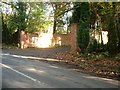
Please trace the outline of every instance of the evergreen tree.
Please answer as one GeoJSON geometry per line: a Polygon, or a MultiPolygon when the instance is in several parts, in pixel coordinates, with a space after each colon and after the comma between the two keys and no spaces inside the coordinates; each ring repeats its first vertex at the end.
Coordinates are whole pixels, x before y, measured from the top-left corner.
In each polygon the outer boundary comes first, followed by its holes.
{"type": "Polygon", "coordinates": [[[80,28],[78,32],[78,38],[77,36],[78,44],[82,52],[85,52],[89,42],[89,36],[90,22],[90,14],[89,3],[87,2],[83,2],[81,3],[80,16],[80,23],[79,21],[80,25],[80,28]]]}

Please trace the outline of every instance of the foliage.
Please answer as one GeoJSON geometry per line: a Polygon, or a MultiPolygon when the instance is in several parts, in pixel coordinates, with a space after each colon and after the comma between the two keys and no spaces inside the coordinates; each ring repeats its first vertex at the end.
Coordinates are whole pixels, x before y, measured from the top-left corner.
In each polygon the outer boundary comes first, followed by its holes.
{"type": "Polygon", "coordinates": [[[82,57],[90,59],[99,59],[108,58],[109,56],[108,52],[104,52],[100,53],[83,53],[85,54],[82,53],[78,55],[74,56],[79,58],[82,57]]]}
{"type": "Polygon", "coordinates": [[[28,19],[27,24],[28,22],[27,30],[28,32],[43,31],[47,30],[47,28],[44,28],[51,23],[51,22],[47,20],[45,15],[46,11],[45,12],[46,7],[45,9],[45,4],[41,2],[40,3],[36,2],[30,2],[32,3],[28,3],[30,8],[29,15],[28,14],[28,19]]]}
{"type": "Polygon", "coordinates": [[[120,43],[119,45],[119,37],[120,33],[119,35],[118,25],[116,21],[118,21],[118,15],[119,9],[118,11],[119,5],[119,3],[111,2],[103,3],[105,2],[101,3],[100,2],[98,3],[94,3],[92,6],[92,10],[94,7],[94,11],[97,13],[95,15],[100,18],[101,23],[101,27],[103,31],[108,31],[108,39],[109,37],[108,41],[109,40],[107,44],[107,50],[108,50],[110,55],[113,56],[111,55],[116,55],[117,52],[120,52],[119,47],[120,43]]]}
{"type": "MultiPolygon", "coordinates": [[[[6,25],[8,29],[12,36],[11,35],[12,42],[10,43],[17,43],[15,44],[20,43],[20,32],[21,30],[25,30],[27,26],[27,21],[26,23],[27,19],[27,15],[26,12],[27,8],[27,4],[23,2],[8,2],[10,3],[6,3],[4,4],[10,5],[12,9],[12,13],[7,13],[9,14],[5,13],[5,14],[9,15],[8,16],[6,25]]],[[[3,38],[6,38],[4,35],[3,38]]],[[[4,34],[6,33],[4,32],[3,32],[4,34]]],[[[4,18],[3,21],[4,23],[4,18]]],[[[10,39],[10,36],[9,37],[10,39]]]]}
{"type": "Polygon", "coordinates": [[[42,30],[45,29],[46,25],[47,25],[51,22],[50,21],[46,21],[45,12],[46,14],[45,8],[46,10],[45,5],[45,4],[41,2],[40,3],[32,2],[17,2],[13,3],[6,3],[10,5],[12,10],[12,14],[9,14],[8,19],[8,25],[7,25],[9,29],[16,31],[17,30],[25,30],[29,32],[38,31],[42,29],[42,30]]]}
{"type": "Polygon", "coordinates": [[[18,47],[13,43],[14,44],[8,43],[2,43],[2,49],[18,49],[18,47]]]}
{"type": "Polygon", "coordinates": [[[78,54],[76,55],[71,52],[67,51],[68,52],[63,52],[55,54],[56,58],[61,60],[63,62],[67,62],[65,63],[71,64],[75,67],[73,68],[78,68],[75,70],[80,71],[87,72],[87,73],[89,72],[96,73],[95,76],[96,74],[99,75],[97,74],[104,76],[109,77],[113,76],[111,77],[118,77],[119,73],[119,64],[120,66],[119,62],[120,58],[119,60],[115,60],[114,58],[109,58],[109,56],[108,58],[109,54],[108,52],[96,53],[84,53],[78,54]]]}
{"type": "Polygon", "coordinates": [[[80,21],[80,16],[81,6],[80,8],[81,4],[82,3],[75,2],[74,5],[75,8],[76,6],[78,7],[74,9],[73,12],[72,19],[71,17],[70,23],[79,23],[80,21]]]}
{"type": "Polygon", "coordinates": [[[110,58],[109,52],[107,51],[105,52],[96,52],[86,53],[82,53],[78,55],[74,55],[74,57],[80,58],[84,58],[82,57],[89,59],[97,59],[95,60],[106,59],[104,58],[108,59],[113,60],[118,60],[119,62],[120,58],[120,53],[119,53],[114,57],[110,58]]]}
{"type": "Polygon", "coordinates": [[[89,51],[87,52],[95,52],[98,48],[98,44],[96,40],[95,39],[91,45],[90,43],[90,45],[87,50],[89,51]]]}
{"type": "Polygon", "coordinates": [[[120,53],[118,53],[114,58],[113,56],[114,59],[119,60],[120,60],[120,53]]]}
{"type": "MultiPolygon", "coordinates": [[[[120,42],[119,35],[120,37],[119,28],[118,30],[119,26],[118,21],[119,3],[111,2],[106,2],[108,3],[102,2],[89,2],[91,3],[85,2],[81,2],[83,3],[79,3],[79,9],[74,9],[73,14],[72,21],[71,23],[78,23],[79,21],[80,26],[80,30],[78,32],[78,36],[77,38],[79,47],[81,48],[82,52],[87,51],[93,52],[96,51],[103,51],[107,50],[108,51],[110,55],[116,55],[116,53],[120,52],[119,45],[120,47],[119,40],[120,42]],[[108,45],[103,45],[102,41],[101,43],[99,43],[94,40],[95,39],[91,40],[90,33],[89,29],[94,30],[93,32],[99,31],[100,33],[103,29],[103,31],[108,31],[108,36],[109,40],[107,44],[108,45]],[[78,16],[78,20],[77,18],[78,16]]],[[[94,32],[94,39],[96,34],[94,32]]],[[[93,36],[91,37],[93,38],[93,36]]]]}
{"type": "MultiPolygon", "coordinates": [[[[65,14],[73,9],[71,6],[71,2],[52,2],[49,4],[51,4],[53,8],[53,14],[54,20],[53,24],[54,22],[53,27],[53,34],[56,33],[57,29],[57,27],[63,27],[66,22],[62,20],[66,19],[65,18],[64,14],[65,16],[65,14]]],[[[67,18],[69,17],[67,16],[66,16],[67,18]]]]}
{"type": "Polygon", "coordinates": [[[89,39],[89,31],[90,25],[89,27],[90,23],[90,14],[89,7],[89,3],[82,2],[81,4],[80,15],[80,23],[79,21],[80,25],[80,28],[78,32],[78,37],[77,38],[78,42],[78,46],[79,46],[82,52],[86,51],[87,45],[88,47],[89,39]]]}
{"type": "MultiPolygon", "coordinates": [[[[45,28],[52,22],[47,20],[46,21],[45,13],[47,12],[46,9],[45,4],[41,2],[40,3],[32,2],[11,2],[7,3],[6,2],[2,3],[9,6],[10,7],[11,11],[12,12],[6,13],[8,12],[3,12],[3,20],[1,21],[5,22],[2,24],[4,25],[3,28],[3,41],[7,41],[8,38],[12,40],[13,42],[10,43],[16,43],[16,45],[19,41],[20,37],[19,35],[20,35],[19,31],[24,30],[28,32],[30,32],[41,31],[39,30],[44,31],[48,29],[49,28],[45,28]],[[4,29],[7,28],[6,30],[4,29]]],[[[10,41],[9,39],[8,41],[10,41]]]]}
{"type": "MultiPolygon", "coordinates": [[[[54,32],[52,33],[55,33],[57,29],[57,27],[59,27],[58,30],[60,30],[59,28],[63,27],[66,23],[67,21],[67,25],[69,25],[68,23],[78,23],[80,24],[80,28],[78,32],[78,38],[77,36],[78,45],[82,51],[83,52],[89,51],[92,52],[96,52],[101,50],[106,51],[108,51],[111,56],[114,55],[116,55],[119,51],[120,53],[120,33],[119,26],[120,28],[119,21],[120,3],[110,2],[73,2],[50,2],[50,6],[51,4],[53,8],[52,16],[53,14],[54,21],[53,30],[54,32]],[[107,31],[108,31],[108,41],[107,45],[103,45],[102,41],[100,44],[98,41],[93,40],[92,41],[90,36],[91,32],[90,33],[91,27],[95,32],[107,31]],[[71,19],[69,16],[68,18],[67,13],[72,10],[73,11],[73,15],[71,19]],[[96,22],[99,21],[99,30],[98,29],[98,25],[96,25],[96,22]],[[73,4],[73,8],[72,6],[73,4]]],[[[40,30],[46,32],[46,27],[50,24],[52,20],[46,19],[48,17],[45,17],[46,12],[47,12],[45,4],[41,2],[39,3],[34,2],[30,3],[26,2],[12,2],[8,3],[4,3],[10,5],[12,9],[12,13],[6,14],[4,15],[3,13],[3,29],[4,27],[3,34],[4,35],[2,39],[7,40],[8,37],[13,37],[13,34],[15,33],[19,34],[18,33],[17,31],[21,30],[25,30],[29,32],[32,32],[40,30]],[[5,36],[6,38],[6,39],[4,38],[5,36]],[[7,34],[8,32],[8,36],[7,34]]],[[[63,31],[65,30],[61,29],[61,31],[58,31],[64,33],[63,31]]],[[[95,39],[96,34],[94,34],[94,39],[95,39]]]]}
{"type": "MultiPolygon", "coordinates": [[[[12,8],[16,11],[12,12],[15,14],[12,16],[11,16],[10,20],[11,18],[10,23],[12,23],[13,27],[16,25],[16,27],[20,30],[25,30],[27,26],[27,21],[26,23],[27,16],[26,12],[27,8],[27,4],[23,2],[15,2],[17,3],[13,3],[11,7],[14,7],[12,8]]],[[[11,25],[10,24],[10,26],[11,26],[11,25]]]]}
{"type": "Polygon", "coordinates": [[[2,42],[6,43],[7,44],[11,43],[11,35],[12,35],[10,31],[7,27],[6,23],[4,22],[3,21],[3,13],[2,15],[2,29],[3,27],[2,36],[2,42]]]}

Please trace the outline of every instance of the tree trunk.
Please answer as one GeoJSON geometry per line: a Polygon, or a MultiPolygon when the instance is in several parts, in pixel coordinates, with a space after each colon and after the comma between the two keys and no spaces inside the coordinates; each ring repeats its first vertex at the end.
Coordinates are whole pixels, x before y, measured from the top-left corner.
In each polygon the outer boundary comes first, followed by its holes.
{"type": "Polygon", "coordinates": [[[18,39],[17,37],[18,41],[18,46],[20,49],[21,45],[20,36],[21,32],[18,26],[18,39]]]}
{"type": "Polygon", "coordinates": [[[109,17],[108,24],[108,39],[109,37],[108,44],[108,49],[110,56],[115,56],[117,53],[117,48],[118,44],[117,46],[118,43],[117,32],[116,28],[114,15],[110,15],[109,17]]]}
{"type": "Polygon", "coordinates": [[[56,32],[56,21],[54,17],[54,19],[53,30],[53,34],[57,33],[56,32]]]}
{"type": "Polygon", "coordinates": [[[114,2],[113,5],[109,10],[108,12],[110,13],[106,15],[107,26],[108,30],[108,51],[110,56],[112,57],[116,56],[116,55],[118,52],[117,53],[118,49],[117,51],[118,43],[118,38],[117,31],[116,18],[116,12],[115,8],[116,4],[114,2]],[[108,17],[109,17],[109,18],[108,19],[108,17]]]}
{"type": "Polygon", "coordinates": [[[117,29],[118,41],[118,51],[120,54],[120,12],[118,15],[118,18],[117,22],[118,20],[117,25],[117,29]]]}

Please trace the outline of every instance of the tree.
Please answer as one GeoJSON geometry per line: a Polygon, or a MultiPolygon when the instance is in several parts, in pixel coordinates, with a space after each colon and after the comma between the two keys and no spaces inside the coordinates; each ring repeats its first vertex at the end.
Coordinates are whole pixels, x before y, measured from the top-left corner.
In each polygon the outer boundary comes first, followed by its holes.
{"type": "Polygon", "coordinates": [[[23,29],[24,32],[27,26],[27,21],[26,23],[27,19],[27,15],[26,12],[27,8],[27,4],[24,2],[20,2],[12,3],[14,2],[8,3],[5,2],[5,4],[10,5],[13,11],[13,15],[10,16],[8,23],[8,28],[12,30],[17,30],[18,34],[17,32],[18,36],[17,40],[19,44],[20,42],[20,33],[23,29]]]}
{"type": "Polygon", "coordinates": [[[116,4],[118,3],[113,2],[110,2],[106,3],[98,3],[99,9],[100,14],[99,12],[99,14],[101,18],[102,22],[102,29],[104,29],[108,31],[108,38],[109,38],[108,42],[108,46],[107,46],[109,54],[111,55],[109,56],[113,56],[117,54],[116,53],[120,50],[118,49],[119,43],[118,45],[119,41],[119,33],[116,32],[118,31],[119,32],[117,29],[117,24],[116,20],[117,20],[116,16],[117,14],[116,9],[118,5],[116,4]]]}
{"type": "Polygon", "coordinates": [[[45,15],[46,11],[46,8],[44,3],[43,2],[37,3],[39,2],[32,2],[27,4],[29,4],[29,12],[30,10],[28,17],[28,22],[27,20],[28,25],[27,23],[27,28],[26,28],[28,32],[43,31],[45,32],[46,30],[46,28],[45,28],[48,24],[52,23],[51,22],[47,20],[45,15]]]}
{"type": "Polygon", "coordinates": [[[53,9],[54,17],[53,15],[54,19],[54,20],[53,24],[54,22],[53,27],[53,35],[56,31],[57,24],[59,27],[58,23],[60,22],[61,24],[62,20],[63,19],[61,19],[63,15],[64,17],[64,14],[70,10],[70,2],[51,2],[50,4],[52,5],[53,9]]]}
{"type": "MultiPolygon", "coordinates": [[[[88,49],[92,46],[88,44],[90,43],[90,42],[94,44],[98,44],[97,43],[96,41],[91,41],[89,36],[90,32],[89,33],[90,28],[94,29],[96,33],[97,29],[98,31],[97,27],[98,28],[95,23],[99,20],[99,30],[104,30],[108,31],[108,36],[109,40],[107,46],[108,51],[110,55],[113,55],[117,53],[118,52],[120,52],[119,47],[120,46],[119,41],[120,41],[119,37],[120,35],[118,27],[119,27],[119,21],[118,23],[119,19],[118,20],[119,16],[118,14],[120,13],[117,13],[119,9],[118,10],[119,3],[109,2],[106,3],[102,2],[103,3],[99,2],[94,3],[90,2],[92,3],[85,2],[81,2],[83,3],[79,4],[79,9],[74,9],[73,16],[73,20],[75,20],[75,21],[80,23],[80,30],[78,32],[78,44],[81,49],[83,52],[86,51],[87,48],[85,47],[88,47],[88,49]]],[[[97,49],[95,45],[94,50],[99,49],[98,47],[97,49]]]]}
{"type": "Polygon", "coordinates": [[[7,21],[5,20],[5,16],[1,11],[1,17],[2,21],[1,19],[2,23],[1,21],[2,25],[2,42],[7,44],[11,43],[11,37],[12,33],[10,31],[7,27],[7,21]]]}
{"type": "Polygon", "coordinates": [[[81,3],[79,2],[80,3],[76,2],[72,4],[74,5],[74,6],[72,18],[69,19],[71,19],[70,22],[71,23],[79,23],[80,21],[80,16],[81,12],[80,14],[81,10],[81,3]],[[75,8],[76,7],[78,8],[75,8]]]}
{"type": "Polygon", "coordinates": [[[80,24],[80,29],[79,29],[77,37],[78,45],[83,53],[84,52],[85,52],[87,48],[89,41],[89,36],[90,22],[90,12],[89,3],[84,2],[83,1],[77,11],[79,11],[78,15],[76,12],[77,15],[75,16],[79,16],[79,21],[78,21],[80,24]],[[79,14],[80,12],[80,16],[79,14]]]}
{"type": "MultiPolygon", "coordinates": [[[[23,29],[23,31],[32,32],[41,31],[39,30],[44,31],[45,31],[47,25],[51,23],[50,21],[46,20],[45,11],[46,8],[44,3],[40,2],[41,3],[31,2],[16,2],[12,3],[14,2],[6,3],[8,2],[2,2],[5,4],[11,6],[12,11],[10,12],[12,13],[8,13],[7,17],[6,21],[7,19],[6,28],[7,26],[9,33],[10,31],[12,35],[16,34],[15,37],[17,34],[18,38],[14,38],[17,39],[13,41],[19,41],[16,43],[21,43],[19,42],[20,40],[20,33],[23,29]]],[[[5,19],[4,20],[5,22],[5,19]]]]}

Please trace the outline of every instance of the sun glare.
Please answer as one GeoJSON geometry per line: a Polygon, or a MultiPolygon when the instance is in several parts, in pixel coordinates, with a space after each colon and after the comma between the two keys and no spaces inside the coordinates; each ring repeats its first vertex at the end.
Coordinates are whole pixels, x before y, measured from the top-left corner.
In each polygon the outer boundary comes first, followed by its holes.
{"type": "Polygon", "coordinates": [[[36,47],[43,48],[45,48],[50,47],[52,38],[52,34],[48,33],[41,33],[38,39],[35,43],[36,47]]]}

